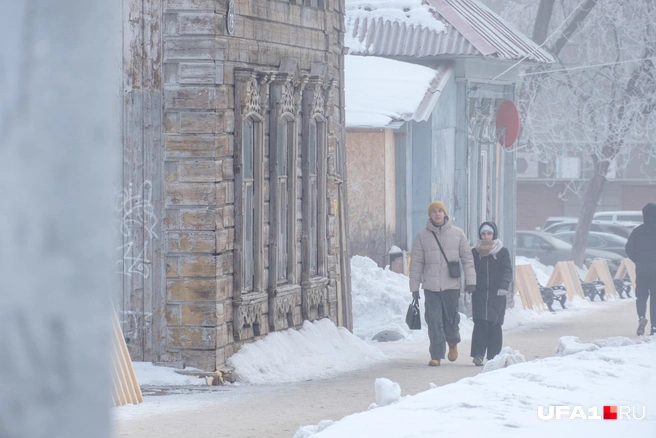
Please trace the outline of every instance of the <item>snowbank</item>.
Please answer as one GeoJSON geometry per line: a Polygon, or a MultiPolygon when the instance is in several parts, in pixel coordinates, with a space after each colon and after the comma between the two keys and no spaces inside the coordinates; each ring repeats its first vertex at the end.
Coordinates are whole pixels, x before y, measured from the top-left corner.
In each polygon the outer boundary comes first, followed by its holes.
{"type": "Polygon", "coordinates": [[[235,369],[235,375],[240,382],[255,384],[283,383],[331,377],[343,372],[361,369],[383,360],[386,356],[379,350],[364,342],[344,328],[337,327],[328,319],[323,319],[313,322],[305,321],[300,331],[293,329],[271,333],[264,338],[253,343],[243,345],[240,350],[228,359],[227,364],[235,369]]]}
{"type": "MultiPolygon", "coordinates": [[[[334,423],[322,422],[323,428],[301,428],[294,438],[370,437],[483,436],[489,438],[526,437],[524,436],[551,438],[555,436],[615,436],[620,435],[653,436],[656,429],[656,376],[653,365],[656,361],[656,342],[651,338],[646,342],[621,346],[601,347],[597,350],[521,363],[492,372],[487,372],[405,398],[397,403],[345,417],[334,423]],[[647,412],[643,420],[622,420],[615,422],[575,419],[543,420],[538,417],[538,408],[542,407],[548,413],[548,406],[582,406],[586,415],[593,406],[602,414],[604,405],[633,406],[639,417],[644,406],[647,412]]],[[[616,344],[617,340],[601,340],[597,344],[616,344]]]]}

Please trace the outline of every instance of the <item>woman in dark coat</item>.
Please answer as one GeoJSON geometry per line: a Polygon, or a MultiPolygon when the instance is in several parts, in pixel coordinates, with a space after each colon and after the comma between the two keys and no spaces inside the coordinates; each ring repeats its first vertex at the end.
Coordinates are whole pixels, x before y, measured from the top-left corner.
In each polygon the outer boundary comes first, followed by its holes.
{"type": "Polygon", "coordinates": [[[502,328],[506,306],[506,298],[512,277],[512,265],[509,252],[498,238],[497,226],[492,222],[483,222],[479,228],[479,238],[477,246],[472,249],[475,265],[477,281],[475,290],[472,294],[472,309],[474,324],[471,347],[471,356],[476,366],[482,366],[487,350],[487,360],[493,359],[502,349],[502,328]]]}

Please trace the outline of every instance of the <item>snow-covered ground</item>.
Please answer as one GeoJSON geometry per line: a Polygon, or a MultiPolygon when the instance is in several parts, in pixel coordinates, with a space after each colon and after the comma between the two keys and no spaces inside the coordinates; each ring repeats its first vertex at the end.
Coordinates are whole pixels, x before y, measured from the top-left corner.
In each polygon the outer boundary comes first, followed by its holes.
{"type": "MultiPolygon", "coordinates": [[[[374,409],[369,412],[348,417],[336,423],[328,421],[302,428],[297,436],[304,437],[323,430],[319,436],[429,436],[440,431],[457,430],[462,421],[476,417],[476,431],[524,435],[528,429],[533,434],[543,422],[537,421],[537,405],[581,405],[592,406],[625,403],[641,403],[651,406],[650,420],[656,416],[655,384],[656,343],[635,343],[627,338],[602,340],[596,344],[582,344],[566,336],[556,348],[561,356],[503,367],[524,361],[522,354],[505,348],[504,353],[486,364],[484,371],[501,368],[493,373],[485,372],[479,376],[400,400],[401,388],[386,379],[376,379],[377,396],[374,405],[393,404],[387,409],[374,409]],[[368,427],[389,415],[390,422],[376,433],[368,427]],[[411,426],[416,428],[411,434],[407,433],[411,426]],[[359,434],[365,426],[368,434],[359,434]]],[[[336,326],[328,319],[304,323],[302,328],[273,333],[261,340],[244,346],[228,360],[245,392],[252,385],[289,383],[333,377],[345,372],[366,368],[378,362],[401,356],[427,342],[425,323],[421,331],[410,331],[405,324],[405,314],[411,299],[407,277],[378,267],[371,259],[355,256],[351,262],[354,333],[336,326]],[[380,332],[396,333],[402,338],[394,342],[377,342],[373,340],[380,332]]],[[[576,317],[603,307],[616,305],[614,301],[592,302],[579,299],[567,303],[567,309],[540,313],[522,309],[520,300],[516,297],[516,306],[507,311],[504,327],[505,331],[576,317]]],[[[182,386],[205,384],[205,379],[178,375],[172,369],[136,362],[137,379],[141,385],[182,386]]],[[[168,409],[164,398],[158,397],[141,405],[115,408],[116,419],[133,418],[168,409]]],[[[193,409],[209,402],[208,394],[170,395],[171,408],[193,409]]],[[[531,264],[541,282],[546,282],[553,268],[544,266],[533,260],[518,258],[516,264],[531,264]]],[[[470,339],[473,323],[462,314],[460,328],[463,339],[470,339]]],[[[557,432],[560,426],[549,423],[549,430],[557,432]]]]}
{"type": "Polygon", "coordinates": [[[378,379],[375,384],[376,400],[366,412],[350,415],[336,422],[325,420],[317,425],[303,426],[293,438],[368,437],[439,437],[443,436],[520,437],[579,437],[588,436],[613,437],[620,435],[629,436],[656,436],[656,343],[651,339],[635,342],[627,338],[616,338],[589,344],[579,344],[576,339],[563,338],[559,347],[559,356],[517,364],[490,372],[486,372],[448,385],[429,389],[416,395],[401,398],[398,385],[385,379],[378,379]],[[616,406],[620,415],[616,421],[604,421],[604,406],[616,406]],[[561,419],[548,419],[551,413],[556,416],[556,406],[560,406],[561,419]]]}

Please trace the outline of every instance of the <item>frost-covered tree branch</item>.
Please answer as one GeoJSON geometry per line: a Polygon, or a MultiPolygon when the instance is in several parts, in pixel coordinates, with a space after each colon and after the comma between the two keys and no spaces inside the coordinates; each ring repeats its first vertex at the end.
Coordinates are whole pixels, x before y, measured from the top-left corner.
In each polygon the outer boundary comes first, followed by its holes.
{"type": "Polygon", "coordinates": [[[518,98],[524,122],[520,142],[536,153],[539,160],[548,164],[547,169],[554,178],[557,157],[577,156],[581,158],[588,172],[588,179],[584,189],[577,185],[576,191],[583,191],[583,203],[572,258],[581,265],[591,222],[610,168],[614,166],[621,171],[626,163],[638,156],[646,160],[656,159],[656,144],[653,140],[656,128],[656,7],[651,0],[634,0],[627,2],[612,0],[562,0],[557,2],[520,0],[507,3],[502,15],[527,33],[531,33],[557,57],[559,64],[532,68],[524,72],[518,98]]]}

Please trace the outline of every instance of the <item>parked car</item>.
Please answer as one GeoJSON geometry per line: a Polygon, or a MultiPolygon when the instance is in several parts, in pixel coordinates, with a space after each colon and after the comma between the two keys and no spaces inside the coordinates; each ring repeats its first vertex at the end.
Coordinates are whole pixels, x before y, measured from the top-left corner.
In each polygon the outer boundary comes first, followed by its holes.
{"type": "MultiPolygon", "coordinates": [[[[623,257],[627,257],[625,246],[628,239],[614,234],[591,231],[588,236],[587,244],[587,248],[594,249],[598,249],[615,253],[623,257]]],[[[554,234],[556,237],[561,239],[570,244],[573,244],[575,233],[573,230],[568,232],[558,233],[554,234]]]]}
{"type": "MultiPolygon", "coordinates": [[[[538,231],[516,231],[516,255],[525,257],[538,259],[542,263],[546,265],[555,265],[557,262],[571,260],[572,245],[558,238],[554,235],[550,233],[538,231]]],[[[585,249],[586,266],[595,259],[604,259],[608,260],[609,271],[614,275],[624,258],[616,253],[601,250],[591,249],[585,249]]]]}
{"type": "Polygon", "coordinates": [[[541,228],[541,230],[543,230],[551,226],[551,225],[565,221],[577,221],[578,219],[574,217],[548,217],[541,228]]]}
{"type": "Polygon", "coordinates": [[[594,213],[593,220],[608,221],[622,224],[635,225],[643,223],[643,216],[642,211],[605,211],[594,213]]]}
{"type": "MultiPolygon", "coordinates": [[[[590,231],[610,233],[626,238],[630,235],[632,228],[630,227],[624,226],[617,223],[597,221],[593,221],[591,225],[590,231]]],[[[575,231],[578,224],[578,220],[567,220],[554,224],[543,230],[545,232],[555,234],[571,231],[575,231]]]]}

